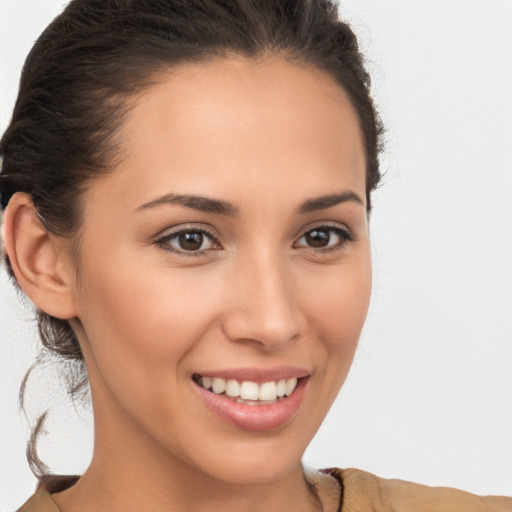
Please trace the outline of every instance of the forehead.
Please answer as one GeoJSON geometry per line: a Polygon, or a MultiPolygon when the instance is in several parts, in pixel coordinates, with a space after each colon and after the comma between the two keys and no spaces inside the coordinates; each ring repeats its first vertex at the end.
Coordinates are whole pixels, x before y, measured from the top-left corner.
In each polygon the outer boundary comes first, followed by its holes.
{"type": "Polygon", "coordinates": [[[121,130],[121,143],[125,158],[112,177],[121,188],[124,183],[138,182],[136,190],[125,190],[143,201],[153,194],[167,192],[212,195],[240,194],[244,189],[289,187],[297,181],[299,188],[317,187],[326,180],[331,190],[319,190],[320,194],[348,187],[358,190],[364,198],[365,176],[365,153],[357,115],[345,91],[327,74],[308,64],[292,62],[276,56],[258,60],[239,58],[220,59],[207,63],[181,66],[168,71],[158,83],[144,92],[137,98],[121,130]],[[229,190],[222,189],[224,183],[229,185],[229,190]]]}

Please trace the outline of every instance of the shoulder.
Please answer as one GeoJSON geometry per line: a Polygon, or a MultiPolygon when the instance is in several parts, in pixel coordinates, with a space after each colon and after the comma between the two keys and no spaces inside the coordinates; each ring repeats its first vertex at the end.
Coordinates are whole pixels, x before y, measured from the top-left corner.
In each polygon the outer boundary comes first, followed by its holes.
{"type": "Polygon", "coordinates": [[[16,512],[60,512],[57,506],[51,496],[51,494],[62,491],[76,483],[79,477],[75,476],[44,476],[40,481],[35,494],[16,512]]]}
{"type": "MultiPolygon", "coordinates": [[[[395,479],[384,479],[367,472],[355,469],[345,469],[331,468],[323,471],[333,476],[342,484],[343,500],[342,512],[512,512],[512,498],[500,496],[477,496],[467,492],[445,487],[431,487],[395,479]]],[[[71,486],[77,481],[78,477],[63,477],[53,476],[42,479],[36,493],[16,512],[60,512],[51,496],[52,493],[61,491],[71,486]]]]}
{"type": "Polygon", "coordinates": [[[496,496],[479,496],[463,491],[446,487],[431,487],[395,479],[384,479],[367,472],[355,469],[344,469],[332,468],[324,471],[336,477],[342,482],[343,490],[343,501],[342,512],[483,512],[512,512],[512,497],[496,496]]]}

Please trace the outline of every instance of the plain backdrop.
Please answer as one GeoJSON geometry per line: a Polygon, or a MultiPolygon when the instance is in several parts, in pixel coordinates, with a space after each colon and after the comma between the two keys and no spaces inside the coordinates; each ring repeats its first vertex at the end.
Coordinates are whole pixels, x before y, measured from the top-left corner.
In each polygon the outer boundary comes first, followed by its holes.
{"type": "MultiPolygon", "coordinates": [[[[350,20],[367,55],[376,100],[387,129],[387,148],[381,164],[386,177],[375,195],[371,224],[374,271],[374,290],[369,315],[352,371],[335,405],[305,455],[307,466],[358,467],[383,476],[462,488],[477,493],[512,494],[512,168],[512,0],[450,0],[423,2],[415,0],[343,0],[342,12],[350,20]]],[[[20,381],[35,357],[36,333],[29,312],[21,306],[2,269],[0,281],[0,511],[15,510],[33,491],[35,482],[25,461],[25,443],[30,428],[16,407],[20,381]]],[[[81,473],[87,465],[92,441],[90,413],[67,402],[52,366],[42,367],[29,388],[31,415],[52,405],[49,435],[42,439],[41,454],[56,473],[81,473]]],[[[4,130],[10,118],[22,62],[37,36],[62,7],[64,0],[0,0],[0,131],[4,130]]]]}

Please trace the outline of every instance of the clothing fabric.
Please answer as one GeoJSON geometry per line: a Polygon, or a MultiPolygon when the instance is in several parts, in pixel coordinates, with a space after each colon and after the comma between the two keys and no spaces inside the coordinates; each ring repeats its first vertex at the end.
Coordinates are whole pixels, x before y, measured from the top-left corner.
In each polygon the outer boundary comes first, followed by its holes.
{"type": "MultiPolygon", "coordinates": [[[[330,468],[322,471],[337,479],[340,483],[341,488],[339,512],[512,512],[512,497],[496,496],[489,496],[481,497],[467,492],[445,487],[431,487],[395,479],[384,479],[364,471],[353,469],[330,468]]],[[[80,477],[68,477],[50,476],[43,478],[36,492],[17,512],[61,512],[50,495],[71,487],[80,477]]]]}

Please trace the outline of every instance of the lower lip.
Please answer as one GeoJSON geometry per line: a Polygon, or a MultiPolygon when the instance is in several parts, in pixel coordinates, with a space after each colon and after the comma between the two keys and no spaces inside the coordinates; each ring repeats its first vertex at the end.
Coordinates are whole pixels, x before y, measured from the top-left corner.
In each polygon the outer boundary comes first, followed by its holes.
{"type": "Polygon", "coordinates": [[[276,429],[288,423],[296,414],[302,402],[303,397],[308,378],[301,378],[292,394],[280,400],[273,404],[261,405],[251,405],[241,404],[230,399],[223,395],[216,394],[203,388],[199,385],[192,381],[194,387],[206,405],[226,422],[239,428],[251,431],[266,431],[276,429]]]}

